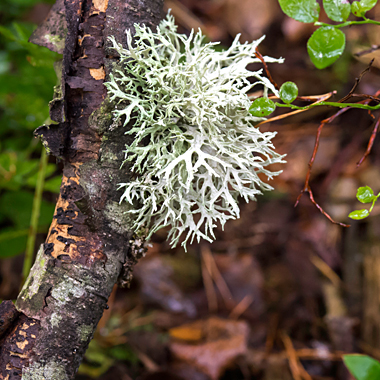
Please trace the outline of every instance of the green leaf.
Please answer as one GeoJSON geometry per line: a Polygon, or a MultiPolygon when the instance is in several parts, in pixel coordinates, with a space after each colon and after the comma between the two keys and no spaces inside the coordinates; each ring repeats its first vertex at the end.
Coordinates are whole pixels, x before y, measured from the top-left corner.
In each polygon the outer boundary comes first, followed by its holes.
{"type": "Polygon", "coordinates": [[[135,352],[130,346],[122,345],[118,346],[115,346],[109,349],[109,354],[114,358],[120,361],[128,361],[136,365],[139,361],[138,355],[135,352]]]}
{"type": "MultiPolygon", "coordinates": [[[[29,227],[34,195],[31,193],[24,191],[14,191],[12,192],[8,191],[1,195],[0,204],[0,212],[10,219],[18,229],[28,228],[29,227]]],[[[42,200],[41,205],[39,222],[39,226],[46,226],[50,224],[54,211],[54,204],[42,200]]]]}
{"type": "Polygon", "coordinates": [[[356,196],[358,200],[362,203],[371,203],[376,197],[373,192],[373,190],[368,186],[364,186],[366,187],[359,187],[358,191],[357,189],[357,194],[356,196]]]}
{"type": "Polygon", "coordinates": [[[297,98],[298,94],[298,88],[296,84],[294,82],[288,81],[283,84],[280,89],[279,93],[280,97],[283,102],[288,104],[291,103],[297,98]]]}
{"type": "Polygon", "coordinates": [[[4,51],[0,51],[0,75],[6,73],[10,71],[11,65],[9,61],[9,56],[8,52],[4,51]]]}
{"type": "Polygon", "coordinates": [[[318,69],[322,69],[328,67],[338,59],[343,52],[345,47],[345,36],[343,32],[331,26],[325,26],[316,30],[309,39],[307,44],[307,48],[310,58],[313,63],[318,69]]]}
{"type": "Polygon", "coordinates": [[[317,21],[319,16],[320,8],[319,4],[314,0],[279,0],[279,3],[282,10],[286,15],[298,21],[306,23],[312,23],[317,21]]]}
{"type": "Polygon", "coordinates": [[[378,0],[362,0],[360,1],[354,1],[351,5],[351,10],[354,15],[358,17],[364,17],[365,13],[371,9],[375,6],[378,0]]]}
{"type": "Polygon", "coordinates": [[[7,258],[15,256],[20,254],[24,252],[26,246],[27,236],[28,230],[19,230],[16,228],[8,228],[3,230],[0,234],[0,258],[7,258]]]}
{"type": "Polygon", "coordinates": [[[44,188],[45,191],[49,191],[53,193],[57,193],[57,195],[60,191],[60,188],[62,180],[61,176],[57,176],[45,181],[44,188]]]}
{"type": "Polygon", "coordinates": [[[349,216],[351,219],[360,220],[365,218],[369,216],[369,211],[367,209],[364,209],[360,210],[356,210],[350,213],[349,216]]]}
{"type": "Polygon", "coordinates": [[[90,344],[86,352],[85,358],[87,362],[82,363],[78,371],[79,374],[87,375],[93,378],[98,378],[110,368],[114,364],[114,359],[109,357],[105,351],[105,350],[101,348],[99,344],[94,340],[90,344]]]}
{"type": "Polygon", "coordinates": [[[323,0],[323,6],[326,13],[328,17],[334,21],[339,22],[345,22],[349,16],[351,12],[351,6],[348,0],[323,0]]]}
{"type": "Polygon", "coordinates": [[[359,2],[353,2],[351,5],[351,10],[354,15],[358,17],[364,17],[365,13],[365,11],[363,11],[361,6],[359,2]]]}
{"type": "Polygon", "coordinates": [[[367,9],[365,10],[367,11],[371,9],[377,4],[378,0],[361,0],[360,3],[363,9],[367,9]]]}
{"type": "Polygon", "coordinates": [[[275,109],[276,105],[273,101],[268,98],[264,97],[260,97],[252,102],[252,104],[249,109],[249,112],[254,116],[259,117],[263,117],[267,116],[272,113],[275,109]]]}
{"type": "Polygon", "coordinates": [[[9,39],[14,41],[18,39],[17,38],[13,32],[10,29],[0,25],[0,34],[9,39]]]}
{"type": "Polygon", "coordinates": [[[343,360],[346,366],[353,376],[358,380],[373,380],[380,379],[380,364],[377,360],[365,355],[353,354],[351,355],[343,355],[343,360]]]}

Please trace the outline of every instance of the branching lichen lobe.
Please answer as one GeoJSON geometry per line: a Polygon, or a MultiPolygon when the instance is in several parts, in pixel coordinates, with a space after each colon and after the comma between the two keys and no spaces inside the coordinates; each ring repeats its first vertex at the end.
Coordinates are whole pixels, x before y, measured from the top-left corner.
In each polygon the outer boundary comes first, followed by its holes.
{"type": "MultiPolygon", "coordinates": [[[[213,231],[218,223],[223,227],[227,220],[239,217],[238,197],[248,200],[256,200],[256,196],[273,188],[261,178],[265,176],[270,179],[281,172],[274,172],[267,166],[284,162],[282,155],[276,153],[271,141],[275,133],[260,131],[255,125],[264,119],[252,116],[249,112],[250,101],[246,93],[256,85],[264,86],[264,97],[269,89],[277,95],[277,90],[267,78],[261,75],[263,70],[252,72],[246,69],[247,64],[260,61],[256,56],[256,48],[263,38],[248,44],[240,44],[238,35],[227,51],[216,51],[213,43],[204,44],[202,32],[192,32],[189,37],[177,33],[173,17],[169,15],[154,31],[143,25],[135,25],[136,34],[132,43],[132,33],[128,29],[128,49],[123,48],[114,37],[110,38],[114,50],[120,57],[119,63],[113,67],[109,81],[105,83],[108,89],[110,101],[114,103],[114,125],[128,126],[125,133],[134,137],[132,144],[126,144],[124,164],[132,163],[131,169],[135,174],[133,180],[118,185],[124,192],[121,198],[131,205],[130,213],[134,216],[134,229],[148,228],[148,238],[161,227],[170,226],[168,238],[172,246],[176,246],[183,234],[182,245],[202,238],[211,241],[215,238],[213,231]],[[128,128],[130,120],[135,121],[134,128],[128,128]],[[254,78],[255,82],[251,84],[248,78],[254,78]]],[[[265,57],[265,62],[280,62],[283,60],[265,57]]]]}

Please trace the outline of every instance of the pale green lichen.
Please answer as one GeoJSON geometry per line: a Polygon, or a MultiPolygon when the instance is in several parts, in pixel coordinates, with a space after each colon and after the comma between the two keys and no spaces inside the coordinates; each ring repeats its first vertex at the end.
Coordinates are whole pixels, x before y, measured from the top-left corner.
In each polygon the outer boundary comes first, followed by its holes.
{"type": "Polygon", "coordinates": [[[50,322],[52,327],[58,327],[62,319],[62,315],[54,312],[54,313],[51,314],[50,318],[50,322]]]}
{"type": "Polygon", "coordinates": [[[62,360],[57,361],[51,360],[50,362],[42,364],[33,362],[28,365],[30,366],[24,366],[22,370],[22,380],[47,380],[45,379],[54,380],[70,380],[66,373],[64,365],[62,364],[62,360]]]}
{"type": "MultiPolygon", "coordinates": [[[[55,46],[57,52],[58,51],[63,51],[65,44],[65,38],[58,35],[56,35],[46,34],[45,37],[46,40],[55,46]]],[[[66,31],[67,33],[67,30],[66,31]]]]}
{"type": "MultiPolygon", "coordinates": [[[[136,173],[135,179],[128,183],[119,184],[124,193],[120,199],[135,206],[130,212],[136,214],[134,229],[149,228],[148,238],[156,231],[165,226],[171,226],[168,238],[173,246],[177,244],[182,233],[186,234],[182,244],[186,248],[186,242],[202,238],[211,241],[215,238],[213,230],[218,222],[223,226],[227,220],[239,218],[238,198],[255,201],[257,195],[272,189],[259,175],[265,175],[269,180],[281,172],[271,172],[267,167],[272,164],[284,162],[283,156],[275,152],[271,140],[276,134],[271,132],[261,132],[255,125],[263,119],[252,116],[248,110],[251,103],[246,93],[257,85],[263,85],[265,94],[270,90],[278,96],[278,92],[267,78],[262,76],[262,70],[253,72],[246,69],[247,64],[260,61],[255,54],[256,48],[263,38],[248,44],[240,44],[238,35],[229,49],[222,51],[215,51],[215,43],[205,43],[201,31],[191,33],[189,37],[177,33],[173,17],[169,15],[160,24],[155,33],[145,26],[135,24],[136,33],[133,43],[131,33],[127,31],[128,48],[124,48],[111,37],[113,48],[120,54],[120,61],[111,74],[106,84],[111,102],[116,104],[114,112],[114,126],[120,121],[126,126],[130,120],[134,120],[134,127],[127,130],[126,134],[134,134],[136,140],[125,150],[125,161],[133,161],[132,171],[136,173]],[[253,85],[247,78],[254,78],[253,85]]],[[[283,60],[265,57],[265,62],[281,62],[283,60]]]]}
{"type": "Polygon", "coordinates": [[[59,305],[63,305],[69,302],[71,302],[73,297],[79,298],[85,295],[86,291],[82,283],[72,278],[67,276],[63,276],[63,280],[54,287],[51,293],[51,295],[59,305]]]}
{"type": "Polygon", "coordinates": [[[41,245],[37,253],[36,259],[34,264],[30,271],[30,272],[20,293],[21,299],[25,300],[26,298],[30,299],[37,294],[42,284],[45,280],[44,274],[47,267],[48,261],[44,253],[43,245],[41,245]]]}
{"type": "Polygon", "coordinates": [[[77,331],[78,335],[79,336],[81,341],[84,342],[89,340],[94,330],[94,327],[91,325],[82,325],[77,327],[77,331]]]}

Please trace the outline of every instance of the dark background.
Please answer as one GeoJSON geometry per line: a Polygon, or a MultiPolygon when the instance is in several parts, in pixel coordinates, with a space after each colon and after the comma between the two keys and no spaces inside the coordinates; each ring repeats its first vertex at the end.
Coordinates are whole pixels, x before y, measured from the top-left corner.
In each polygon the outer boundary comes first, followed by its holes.
{"type": "MultiPolygon", "coordinates": [[[[274,143],[279,152],[288,154],[284,172],[272,182],[276,190],[260,197],[257,203],[241,204],[241,219],[227,223],[224,231],[218,229],[214,244],[193,244],[185,254],[182,248],[169,250],[164,229],[155,235],[147,254],[136,267],[132,289],[115,289],[100,325],[87,353],[78,378],[121,379],[261,379],[265,380],[312,379],[350,379],[339,357],[344,352],[363,352],[380,359],[380,270],[379,207],[375,207],[371,217],[360,222],[350,221],[347,215],[360,206],[355,198],[357,187],[368,185],[377,193],[380,189],[380,158],[379,141],[375,141],[372,153],[358,169],[356,164],[364,153],[374,124],[367,112],[351,110],[324,128],[310,182],[316,199],[336,221],[353,224],[349,229],[334,225],[321,214],[304,194],[297,208],[293,205],[303,186],[319,123],[334,113],[333,109],[319,108],[261,126],[263,130],[279,131],[274,143]]],[[[33,138],[33,130],[46,121],[56,79],[52,63],[60,56],[26,42],[32,31],[45,17],[53,1],[19,0],[1,0],[0,5],[0,299],[15,299],[18,294],[42,147],[40,142],[33,138]]],[[[380,43],[380,28],[376,26],[357,26],[346,29],[347,45],[345,53],[331,68],[320,71],[313,67],[307,55],[306,41],[316,27],[298,22],[283,15],[276,0],[171,0],[166,2],[183,33],[201,27],[209,39],[228,47],[237,33],[242,33],[241,41],[267,36],[260,48],[261,54],[285,58],[285,64],[270,64],[271,74],[279,85],[289,80],[298,84],[300,95],[316,95],[336,90],[335,101],[347,94],[372,57],[376,59],[371,70],[362,80],[355,92],[373,95],[380,89],[378,50],[358,58],[353,54],[380,43]]],[[[60,166],[50,157],[41,206],[36,247],[43,242],[52,217],[61,179],[60,166]]],[[[380,20],[380,5],[367,15],[380,20]]]]}

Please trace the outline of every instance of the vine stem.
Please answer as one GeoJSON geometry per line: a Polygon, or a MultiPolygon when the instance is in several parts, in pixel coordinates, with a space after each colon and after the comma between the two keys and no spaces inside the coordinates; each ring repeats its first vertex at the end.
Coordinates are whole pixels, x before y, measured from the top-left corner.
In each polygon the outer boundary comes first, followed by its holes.
{"type": "Polygon", "coordinates": [[[38,222],[40,214],[42,196],[45,180],[48,157],[45,149],[43,147],[41,155],[37,180],[33,202],[30,224],[26,246],[25,254],[22,273],[22,286],[27,277],[31,268],[33,260],[34,249],[36,237],[38,230],[38,222]]]}
{"type": "MultiPolygon", "coordinates": [[[[333,102],[329,102],[321,101],[323,102],[314,103],[307,106],[297,106],[292,104],[288,104],[276,103],[277,108],[278,107],[282,107],[294,109],[299,110],[305,110],[316,107],[317,106],[330,106],[340,108],[346,108],[346,107],[362,109],[369,110],[376,110],[380,109],[380,103],[375,106],[370,106],[366,104],[354,103],[345,103],[333,102]]],[[[374,100],[378,101],[377,99],[374,100]]]]}
{"type": "Polygon", "coordinates": [[[343,23],[337,25],[333,25],[326,23],[322,22],[318,22],[318,21],[313,24],[316,26],[332,26],[336,28],[342,28],[348,26],[354,25],[371,24],[380,25],[380,22],[378,21],[373,20],[369,19],[365,19],[362,21],[347,21],[343,23]]]}

